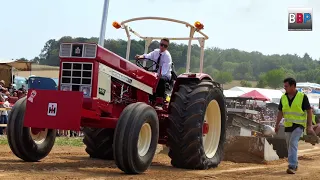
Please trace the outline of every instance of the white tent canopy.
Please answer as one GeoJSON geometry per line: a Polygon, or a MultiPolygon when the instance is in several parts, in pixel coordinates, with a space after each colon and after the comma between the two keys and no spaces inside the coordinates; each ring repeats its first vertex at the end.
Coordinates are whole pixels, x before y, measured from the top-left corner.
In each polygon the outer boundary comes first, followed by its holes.
{"type": "Polygon", "coordinates": [[[0,59],[0,65],[1,69],[11,69],[11,67],[12,67],[20,71],[31,71],[31,63],[30,61],[14,60],[8,60],[0,59]]]}
{"type": "Polygon", "coordinates": [[[307,94],[310,104],[314,106],[318,106],[319,104],[319,102],[320,94],[313,93],[309,93],[307,94]]]}
{"type": "Polygon", "coordinates": [[[229,90],[224,90],[223,92],[226,98],[227,97],[238,97],[242,95],[243,94],[245,94],[241,91],[237,91],[229,90]]]}
{"type": "Polygon", "coordinates": [[[30,61],[16,60],[6,60],[0,59],[0,77],[5,83],[5,87],[6,87],[10,86],[8,85],[14,83],[13,74],[13,70],[15,69],[19,71],[31,71],[31,63],[30,61]]]}
{"type": "Polygon", "coordinates": [[[242,96],[241,95],[249,92],[255,90],[262,94],[270,99],[270,101],[275,103],[279,103],[281,97],[283,93],[281,90],[268,89],[257,88],[253,88],[245,87],[236,86],[228,90],[224,90],[227,91],[225,95],[227,97],[233,97],[235,96],[229,96],[233,94],[238,96],[235,97],[242,96]]]}
{"type": "MultiPolygon", "coordinates": [[[[270,102],[277,103],[277,105],[280,101],[280,99],[284,92],[281,90],[267,89],[257,88],[241,87],[237,86],[228,90],[224,90],[224,95],[227,97],[238,97],[253,90],[257,90],[260,93],[267,97],[272,101],[270,102]]],[[[307,95],[309,99],[310,104],[314,106],[318,106],[320,97],[320,94],[314,93],[307,93],[307,95]]]]}

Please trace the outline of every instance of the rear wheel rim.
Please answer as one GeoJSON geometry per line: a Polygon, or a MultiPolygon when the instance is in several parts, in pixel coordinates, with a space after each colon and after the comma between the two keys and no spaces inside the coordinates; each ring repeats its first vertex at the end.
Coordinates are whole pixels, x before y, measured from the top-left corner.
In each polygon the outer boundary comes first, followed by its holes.
{"type": "Polygon", "coordinates": [[[205,154],[208,158],[213,158],[216,153],[219,145],[221,132],[221,114],[220,107],[217,101],[215,100],[211,100],[206,109],[204,121],[204,123],[207,123],[209,128],[207,134],[204,134],[203,139],[203,143],[205,154]]]}
{"type": "Polygon", "coordinates": [[[139,133],[138,144],[137,142],[138,153],[141,157],[146,155],[150,147],[151,143],[152,136],[152,132],[151,127],[149,123],[144,123],[141,128],[139,133]]]}
{"type": "Polygon", "coordinates": [[[32,128],[30,128],[30,135],[33,141],[37,144],[42,144],[45,140],[47,136],[48,132],[48,129],[46,129],[37,133],[38,134],[34,134],[32,131],[32,128]]]}

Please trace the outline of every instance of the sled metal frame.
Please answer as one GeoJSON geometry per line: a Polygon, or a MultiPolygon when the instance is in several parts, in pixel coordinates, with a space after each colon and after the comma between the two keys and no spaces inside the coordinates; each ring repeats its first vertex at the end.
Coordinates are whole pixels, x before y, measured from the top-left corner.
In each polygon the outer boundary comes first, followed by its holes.
{"type": "MultiPolygon", "coordinates": [[[[126,33],[128,39],[127,42],[126,59],[129,60],[131,43],[131,33],[144,40],[145,42],[145,48],[144,53],[147,54],[148,52],[148,48],[152,41],[155,40],[160,40],[166,37],[150,37],[142,36],[127,25],[129,24],[127,23],[131,22],[143,20],[159,20],[172,22],[182,24],[186,26],[186,27],[190,29],[189,37],[177,37],[179,38],[170,37],[167,39],[172,40],[188,40],[187,62],[186,65],[186,73],[189,73],[190,71],[191,50],[191,46],[192,40],[198,40],[200,47],[201,52],[200,53],[200,62],[199,73],[203,73],[203,68],[204,50],[205,40],[209,39],[210,38],[199,29],[192,25],[188,23],[187,22],[169,18],[159,17],[137,17],[139,18],[134,18],[123,21],[120,24],[122,29],[124,29],[126,33]],[[197,32],[203,37],[194,37],[195,32],[197,32]]],[[[144,60],[144,67],[146,63],[144,60]]]]}

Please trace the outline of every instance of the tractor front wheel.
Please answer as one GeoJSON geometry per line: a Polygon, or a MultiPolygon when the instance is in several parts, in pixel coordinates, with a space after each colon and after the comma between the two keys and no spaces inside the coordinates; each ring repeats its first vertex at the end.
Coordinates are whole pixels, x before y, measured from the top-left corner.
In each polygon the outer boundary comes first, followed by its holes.
{"type": "Polygon", "coordinates": [[[226,110],[224,96],[222,90],[218,87],[210,80],[205,79],[185,82],[180,84],[178,89],[174,94],[169,107],[169,128],[167,129],[168,135],[169,156],[171,159],[171,164],[175,167],[189,169],[206,169],[218,166],[223,158],[223,149],[226,135],[225,132],[226,110]]]}
{"type": "Polygon", "coordinates": [[[123,111],[118,119],[117,126],[115,130],[113,146],[114,150],[114,155],[115,161],[119,169],[123,171],[128,174],[137,174],[146,171],[149,167],[152,161],[155,154],[158,142],[159,132],[159,126],[158,117],[156,112],[153,107],[141,102],[128,105],[123,111]]]}
{"type": "Polygon", "coordinates": [[[13,153],[18,157],[25,161],[34,162],[44,158],[50,153],[54,144],[56,136],[56,130],[48,129],[43,129],[24,127],[24,115],[26,108],[26,97],[17,101],[11,111],[8,121],[7,133],[8,141],[10,147],[13,153]]]}

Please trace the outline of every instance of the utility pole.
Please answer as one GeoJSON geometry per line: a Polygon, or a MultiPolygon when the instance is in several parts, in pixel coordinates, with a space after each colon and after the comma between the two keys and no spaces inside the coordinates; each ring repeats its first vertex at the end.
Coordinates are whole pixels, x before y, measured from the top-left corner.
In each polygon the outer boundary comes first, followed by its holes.
{"type": "Polygon", "coordinates": [[[98,44],[103,47],[104,47],[104,43],[106,31],[106,27],[108,12],[109,4],[109,0],[105,0],[104,2],[103,11],[101,25],[99,40],[98,44]]]}

